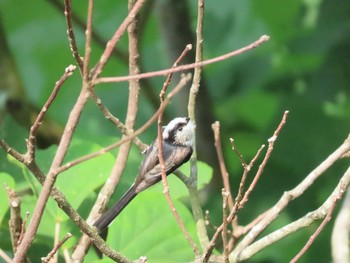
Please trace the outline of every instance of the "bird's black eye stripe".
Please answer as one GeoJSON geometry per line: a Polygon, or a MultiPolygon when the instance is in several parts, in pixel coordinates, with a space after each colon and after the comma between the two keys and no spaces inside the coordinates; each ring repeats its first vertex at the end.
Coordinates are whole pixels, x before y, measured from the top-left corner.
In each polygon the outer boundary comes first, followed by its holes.
{"type": "Polygon", "coordinates": [[[183,127],[187,124],[185,123],[178,123],[169,133],[169,135],[167,139],[165,140],[168,141],[170,143],[174,143],[175,139],[175,135],[177,131],[182,131],[183,127]]]}
{"type": "Polygon", "coordinates": [[[180,130],[181,131],[186,124],[187,123],[178,123],[177,125],[176,123],[176,127],[175,125],[172,131],[173,132],[180,130]]]}
{"type": "Polygon", "coordinates": [[[183,127],[187,124],[185,123],[179,123],[175,128],[176,130],[181,131],[182,131],[183,127]]]}

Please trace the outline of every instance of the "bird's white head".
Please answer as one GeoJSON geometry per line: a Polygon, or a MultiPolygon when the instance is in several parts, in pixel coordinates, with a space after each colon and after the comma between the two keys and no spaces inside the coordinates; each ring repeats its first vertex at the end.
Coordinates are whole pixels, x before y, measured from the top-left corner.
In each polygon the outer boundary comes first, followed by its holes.
{"type": "Polygon", "coordinates": [[[183,117],[177,117],[168,123],[168,124],[163,130],[163,140],[171,144],[181,146],[193,147],[194,143],[195,133],[195,127],[194,123],[189,119],[191,118],[183,117]]]}

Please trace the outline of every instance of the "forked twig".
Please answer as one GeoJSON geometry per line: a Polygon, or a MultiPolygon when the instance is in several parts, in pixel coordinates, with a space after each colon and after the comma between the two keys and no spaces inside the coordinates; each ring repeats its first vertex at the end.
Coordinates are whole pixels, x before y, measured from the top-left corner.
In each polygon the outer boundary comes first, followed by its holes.
{"type": "Polygon", "coordinates": [[[76,68],[74,65],[69,65],[65,70],[64,74],[62,76],[56,83],[48,99],[42,108],[35,121],[33,125],[31,126],[28,140],[26,141],[27,145],[27,152],[25,156],[25,161],[28,165],[29,164],[33,162],[35,158],[35,152],[36,134],[38,129],[41,125],[46,113],[56,97],[60,89],[66,80],[72,75],[76,68]]]}
{"type": "MultiPolygon", "coordinates": [[[[340,147],[339,147],[331,154],[317,167],[313,171],[307,175],[305,179],[290,191],[286,191],[279,200],[262,219],[259,223],[255,225],[247,235],[243,238],[230,255],[230,261],[235,262],[239,258],[243,260],[244,258],[248,258],[253,255],[264,247],[274,242],[275,238],[268,237],[269,242],[264,242],[264,246],[262,246],[260,240],[255,242],[256,243],[251,244],[257,237],[260,233],[266,229],[266,228],[290,202],[300,196],[313,184],[316,179],[338,160],[340,159],[342,155],[350,149],[350,135],[348,137],[340,147]]],[[[350,173],[349,170],[346,173],[346,178],[348,179],[350,173]]],[[[286,230],[283,230],[283,235],[286,235],[286,230]]]]}
{"type": "Polygon", "coordinates": [[[259,168],[252,182],[247,190],[244,195],[241,201],[239,207],[244,206],[244,205],[248,200],[250,194],[255,187],[259,179],[262,174],[265,167],[271,155],[273,150],[274,144],[281,130],[285,124],[286,122],[289,111],[285,111],[282,119],[279,125],[275,131],[273,135],[268,141],[269,143],[267,151],[263,160],[259,167],[259,168]]]}
{"type": "Polygon", "coordinates": [[[238,150],[236,145],[235,144],[234,139],[230,138],[231,146],[232,144],[232,149],[236,154],[240,160],[241,164],[244,169],[242,177],[240,182],[238,191],[237,195],[235,199],[235,204],[238,204],[242,199],[243,192],[245,183],[249,172],[255,163],[257,159],[260,155],[262,151],[265,147],[265,145],[263,145],[259,148],[257,152],[250,162],[249,164],[246,164],[241,153],[238,150]]]}
{"type": "MultiPolygon", "coordinates": [[[[133,134],[134,132],[130,129],[129,129],[124,125],[120,119],[113,115],[103,103],[94,90],[91,90],[91,96],[100,110],[108,121],[112,122],[119,130],[122,134],[128,136],[133,134]]],[[[136,135],[132,140],[135,145],[142,151],[144,151],[147,147],[147,145],[140,140],[136,135]]]]}
{"type": "MultiPolygon", "coordinates": [[[[270,151],[268,150],[262,163],[260,166],[258,171],[253,181],[244,196],[242,200],[235,203],[234,207],[227,218],[227,221],[230,222],[235,218],[238,211],[247,202],[249,194],[253,189],[262,173],[263,169],[265,166],[270,156],[273,149],[274,142],[275,142],[279,133],[286,121],[286,118],[288,113],[287,110],[284,114],[282,119],[280,123],[275,131],[273,135],[269,140],[270,145],[269,146],[270,151]],[[250,190],[251,191],[247,194],[248,190],[250,190]]],[[[211,240],[210,241],[209,245],[203,256],[204,260],[204,261],[208,261],[214,247],[216,243],[216,241],[220,234],[223,230],[224,226],[224,223],[222,223],[214,234],[211,240]]],[[[260,151],[259,149],[258,154],[260,151]]],[[[255,158],[252,159],[255,160],[255,158]]]]}
{"type": "Polygon", "coordinates": [[[67,233],[63,239],[54,246],[54,247],[46,257],[41,258],[42,262],[45,263],[50,262],[51,258],[55,255],[59,248],[71,237],[72,237],[72,234],[71,233],[67,233]]]}
{"type": "MultiPolygon", "coordinates": [[[[246,260],[250,258],[257,253],[268,246],[289,235],[305,227],[309,226],[317,220],[325,219],[334,205],[335,200],[342,196],[345,189],[349,186],[350,182],[350,168],[348,168],[332,193],[327,199],[320,207],[313,211],[308,213],[302,217],[291,223],[263,237],[237,253],[231,253],[230,258],[231,262],[240,262],[246,260]]],[[[274,207],[270,209],[270,213],[266,214],[264,218],[256,225],[260,232],[260,228],[265,225],[266,217],[269,222],[272,222],[270,216],[275,213],[279,211],[279,206],[281,203],[281,199],[274,207]]],[[[284,195],[282,199],[290,198],[292,196],[284,195]]],[[[284,200],[286,202],[290,201],[284,200]]]]}
{"type": "MultiPolygon", "coordinates": [[[[177,67],[177,66],[185,56],[188,52],[189,51],[192,49],[192,45],[190,44],[188,44],[183,51],[179,57],[177,58],[172,67],[173,68],[177,67]]],[[[163,98],[165,94],[165,92],[171,81],[173,75],[171,72],[169,75],[168,73],[166,80],[163,85],[163,87],[159,96],[161,98],[163,98]]]]}
{"type": "MultiPolygon", "coordinates": [[[[137,13],[138,13],[142,6],[145,0],[138,0],[134,5],[132,9],[129,12],[127,16],[116,31],[113,36],[107,44],[106,48],[101,56],[99,61],[97,65],[95,67],[92,72],[92,77],[93,83],[96,83],[96,79],[100,74],[113,53],[114,48],[116,44],[120,39],[123,34],[126,30],[129,25],[134,19],[137,13]]],[[[133,79],[137,79],[139,78],[135,78],[133,79]]],[[[128,81],[130,80],[132,79],[128,79],[128,81]]]]}

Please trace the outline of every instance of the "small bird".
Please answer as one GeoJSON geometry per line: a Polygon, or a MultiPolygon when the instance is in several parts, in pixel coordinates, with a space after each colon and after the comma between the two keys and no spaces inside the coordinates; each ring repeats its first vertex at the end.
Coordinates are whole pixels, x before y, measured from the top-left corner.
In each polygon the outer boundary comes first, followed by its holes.
{"type": "MultiPolygon", "coordinates": [[[[166,175],[168,175],[174,171],[189,160],[193,151],[195,132],[195,125],[189,118],[183,117],[178,117],[170,121],[167,126],[163,127],[162,138],[163,136],[162,149],[162,153],[165,166],[166,175]]],[[[162,171],[160,165],[158,155],[158,144],[157,139],[145,150],[145,157],[140,167],[138,174],[134,183],[118,202],[99,218],[94,224],[98,231],[100,233],[109,226],[112,222],[137,194],[148,188],[163,179],[161,175],[162,171]]]]}

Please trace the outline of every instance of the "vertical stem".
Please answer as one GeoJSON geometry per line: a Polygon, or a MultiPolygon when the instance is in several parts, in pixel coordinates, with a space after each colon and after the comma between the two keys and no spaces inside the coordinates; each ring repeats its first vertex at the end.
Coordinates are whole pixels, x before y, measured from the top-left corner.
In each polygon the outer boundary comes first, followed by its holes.
{"type": "MultiPolygon", "coordinates": [[[[202,61],[203,43],[203,29],[204,7],[204,0],[198,0],[198,12],[197,10],[198,16],[197,20],[196,39],[196,54],[195,63],[198,63],[202,61]]],[[[195,120],[195,109],[196,97],[199,91],[200,82],[201,78],[201,74],[202,70],[200,66],[195,68],[193,80],[190,92],[188,107],[189,116],[194,122],[195,120]]]]}
{"type": "MultiPolygon", "coordinates": [[[[189,193],[191,198],[191,202],[193,215],[197,225],[197,231],[200,243],[203,250],[207,248],[209,241],[208,235],[206,229],[205,222],[202,209],[200,205],[197,190],[197,161],[196,142],[192,156],[190,160],[191,169],[190,173],[191,185],[189,188],[189,193]]],[[[198,0],[198,13],[196,34],[196,54],[195,63],[198,63],[202,61],[203,39],[203,28],[204,6],[204,0],[198,0]]],[[[189,116],[193,122],[196,122],[195,117],[195,107],[197,94],[198,94],[201,77],[201,66],[195,68],[193,80],[189,96],[188,110],[189,116]]]]}
{"type": "Polygon", "coordinates": [[[89,67],[91,51],[91,45],[92,25],[92,17],[94,0],[89,0],[88,12],[87,17],[87,27],[85,33],[86,37],[85,48],[85,52],[83,64],[83,80],[86,84],[88,82],[89,78],[89,67]]]}
{"type": "MultiPolygon", "coordinates": [[[[105,185],[101,188],[100,193],[94,205],[91,210],[87,220],[89,223],[93,223],[98,215],[100,215],[100,211],[104,208],[119,182],[127,161],[129,154],[131,143],[131,141],[127,141],[121,145],[120,149],[110,176],[105,185]]],[[[139,58],[137,34],[137,17],[130,23],[128,28],[129,44],[129,75],[137,74],[140,72],[138,64],[139,62],[139,58]]],[[[139,91],[140,89],[138,80],[130,80],[129,85],[129,96],[128,107],[125,125],[127,129],[133,129],[138,111],[138,103],[139,91]]],[[[90,237],[86,235],[83,235],[76,247],[72,256],[73,262],[82,262],[90,244],[90,237]]],[[[134,0],[129,0],[129,13],[136,1],[134,0]]],[[[123,134],[123,138],[128,137],[123,134]]]]}

